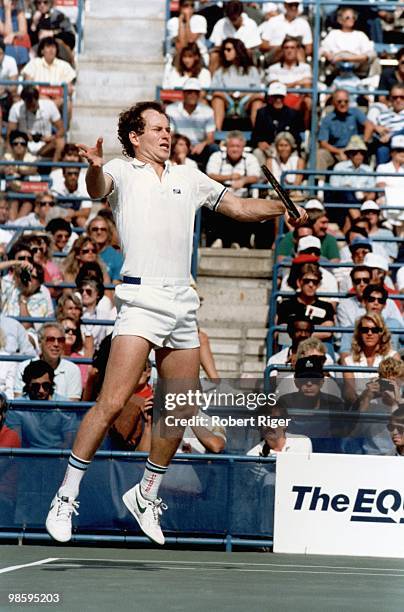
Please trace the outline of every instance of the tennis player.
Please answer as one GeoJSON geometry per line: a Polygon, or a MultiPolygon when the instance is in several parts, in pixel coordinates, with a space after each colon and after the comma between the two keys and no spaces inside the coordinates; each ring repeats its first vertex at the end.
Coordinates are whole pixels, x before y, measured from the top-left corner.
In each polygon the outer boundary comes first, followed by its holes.
{"type": "MultiPolygon", "coordinates": [[[[81,154],[89,163],[86,178],[88,192],[93,199],[108,196],[119,234],[124,258],[122,271],[123,283],[117,286],[115,291],[118,314],[114,327],[112,345],[103,386],[97,403],[85,416],[76,437],[64,479],[52,502],[46,522],[47,531],[57,541],[66,542],[72,537],[72,514],[78,514],[79,485],[95,453],[109,428],[121,411],[137,385],[150,350],[156,347],[157,365],[160,378],[167,381],[185,380],[188,387],[197,387],[200,364],[196,313],[199,306],[199,299],[194,289],[190,287],[190,267],[195,212],[203,205],[237,220],[254,222],[270,219],[286,214],[284,205],[279,201],[237,198],[220,184],[189,165],[168,165],[171,137],[169,121],[161,106],[155,102],[140,102],[119,115],[118,136],[128,160],[114,159],[105,164],[101,137],[94,147],[79,145],[81,154]]],[[[124,494],[123,501],[145,534],[155,543],[165,544],[160,525],[160,516],[166,507],[158,496],[159,485],[182,438],[182,428],[174,435],[163,435],[157,426],[153,433],[151,450],[142,480],[124,494]]],[[[306,213],[300,208],[300,219],[288,222],[297,225],[306,222],[306,213]]]]}

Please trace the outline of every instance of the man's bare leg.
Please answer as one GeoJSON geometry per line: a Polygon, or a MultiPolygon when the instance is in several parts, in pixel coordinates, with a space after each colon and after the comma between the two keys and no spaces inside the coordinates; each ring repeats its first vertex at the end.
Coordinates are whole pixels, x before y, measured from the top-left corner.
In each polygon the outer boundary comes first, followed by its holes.
{"type": "MultiPolygon", "coordinates": [[[[130,489],[123,496],[123,501],[145,534],[153,541],[160,545],[164,544],[165,539],[160,526],[160,516],[165,507],[161,499],[157,496],[158,490],[168,466],[182,439],[184,427],[168,428],[164,423],[166,412],[164,404],[160,408],[159,421],[153,426],[151,453],[146,462],[145,470],[141,482],[130,489]]],[[[160,376],[163,381],[163,395],[157,394],[157,401],[164,400],[164,393],[167,391],[171,393],[186,393],[190,390],[194,391],[198,388],[199,362],[199,349],[160,349],[157,353],[157,364],[160,376]]],[[[181,408],[170,413],[175,416],[186,416],[195,411],[194,407],[181,408]]]]}

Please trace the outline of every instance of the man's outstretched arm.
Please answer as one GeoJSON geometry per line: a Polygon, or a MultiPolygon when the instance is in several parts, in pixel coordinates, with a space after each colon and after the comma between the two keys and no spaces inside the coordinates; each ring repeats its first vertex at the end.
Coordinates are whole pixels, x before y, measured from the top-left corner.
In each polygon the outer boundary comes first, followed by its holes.
{"type": "Polygon", "coordinates": [[[95,147],[90,147],[83,144],[78,144],[80,155],[88,161],[89,165],[86,176],[87,191],[91,198],[101,198],[107,196],[112,191],[113,185],[112,177],[104,174],[102,168],[105,162],[103,158],[103,139],[98,137],[95,147]]]}
{"type": "Polygon", "coordinates": [[[297,207],[300,214],[299,218],[295,220],[290,218],[283,203],[277,200],[272,200],[248,198],[239,198],[227,191],[223,197],[217,209],[217,211],[238,221],[243,222],[253,222],[269,220],[284,215],[289,224],[296,226],[306,223],[308,218],[305,210],[299,206],[297,207]]]}

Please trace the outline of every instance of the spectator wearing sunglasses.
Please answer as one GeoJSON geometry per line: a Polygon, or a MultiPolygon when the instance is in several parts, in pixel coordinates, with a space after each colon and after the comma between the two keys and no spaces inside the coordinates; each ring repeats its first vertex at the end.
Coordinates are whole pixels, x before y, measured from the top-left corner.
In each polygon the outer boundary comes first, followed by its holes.
{"type": "MultiPolygon", "coordinates": [[[[99,309],[98,305],[104,295],[104,287],[98,280],[91,278],[82,278],[78,285],[78,292],[80,293],[83,305],[83,319],[109,319],[114,320],[116,317],[116,309],[111,307],[108,314],[103,309],[99,309]]],[[[102,341],[111,331],[111,327],[106,325],[83,325],[83,333],[85,337],[93,337],[94,349],[97,351],[102,341]]]]}
{"type": "Polygon", "coordinates": [[[37,195],[35,199],[33,211],[24,216],[20,217],[13,222],[16,225],[23,228],[37,228],[41,225],[45,230],[48,220],[49,214],[55,205],[56,203],[54,196],[50,192],[46,192],[37,195]]]}
{"type": "MultiPolygon", "coordinates": [[[[13,130],[10,134],[9,140],[11,145],[10,150],[5,152],[4,156],[4,160],[9,161],[20,161],[33,163],[37,160],[36,156],[28,151],[28,137],[27,133],[19,130],[13,130]]],[[[6,175],[12,175],[18,178],[38,174],[37,166],[16,165],[4,166],[4,171],[6,175]]]]}
{"type": "MultiPolygon", "coordinates": [[[[376,313],[382,316],[388,328],[403,328],[402,316],[393,300],[389,299],[386,289],[382,285],[368,284],[363,289],[362,300],[362,304],[363,312],[360,313],[365,315],[365,312],[376,313]]],[[[343,333],[340,350],[341,354],[349,353],[352,340],[352,334],[343,333]]],[[[399,338],[398,334],[392,334],[392,345],[397,351],[399,347],[399,338]]],[[[362,290],[363,286],[361,282],[359,290],[362,290]]],[[[357,278],[362,278],[359,274],[357,278]]]]}
{"type": "Polygon", "coordinates": [[[79,181],[81,171],[79,167],[65,167],[62,169],[63,177],[63,184],[52,188],[52,193],[60,198],[65,199],[62,206],[65,210],[65,218],[70,221],[74,219],[77,226],[83,226],[88,218],[90,213],[92,204],[89,198],[87,190],[83,188],[79,181]]]}
{"type": "MultiPolygon", "coordinates": [[[[72,401],[79,401],[81,397],[82,391],[81,372],[77,365],[62,357],[64,349],[65,339],[65,333],[64,329],[60,323],[54,322],[48,322],[43,324],[38,333],[39,345],[39,355],[40,359],[48,363],[54,371],[54,377],[55,393],[72,401]]],[[[20,363],[17,369],[14,387],[15,396],[18,397],[22,395],[23,391],[23,373],[30,360],[20,363]]]]}
{"type": "MultiPolygon", "coordinates": [[[[403,400],[401,388],[404,383],[404,363],[396,359],[389,357],[381,361],[378,370],[378,378],[374,378],[372,374],[369,374],[369,380],[366,385],[365,389],[359,397],[357,404],[359,411],[368,414],[374,413],[387,415],[393,419],[396,415],[400,405],[403,400]]],[[[390,435],[386,429],[386,420],[377,420],[373,421],[367,420],[361,422],[360,429],[358,433],[363,440],[362,445],[362,451],[366,454],[376,454],[381,455],[390,454],[393,449],[390,435]]]]}
{"type": "Polygon", "coordinates": [[[75,242],[70,252],[66,258],[63,265],[63,273],[65,282],[70,282],[74,283],[77,275],[83,265],[83,264],[96,262],[101,267],[103,274],[104,285],[110,283],[111,281],[110,277],[101,259],[98,254],[98,246],[95,240],[91,236],[85,235],[81,235],[75,242]]]}
{"type": "Polygon", "coordinates": [[[96,242],[99,250],[99,255],[106,267],[113,284],[118,284],[121,278],[120,271],[122,266],[123,260],[121,252],[112,246],[113,229],[110,222],[104,217],[100,216],[95,216],[90,222],[87,229],[88,233],[96,242]]]}
{"type": "MultiPolygon", "coordinates": [[[[17,316],[34,317],[40,317],[53,316],[53,310],[49,294],[49,290],[43,286],[44,278],[44,273],[41,266],[34,263],[30,245],[21,241],[16,243],[10,253],[10,261],[3,262],[3,266],[7,265],[12,267],[12,271],[1,279],[2,314],[13,317],[17,316]]],[[[32,323],[23,323],[24,328],[31,332],[34,328],[32,323]]]]}
{"type": "Polygon", "coordinates": [[[328,332],[326,328],[334,325],[334,310],[331,304],[321,299],[317,298],[316,294],[321,283],[322,276],[318,263],[306,263],[301,266],[299,275],[296,281],[296,295],[289,299],[283,301],[278,313],[278,319],[277,324],[287,323],[293,317],[305,317],[311,320],[314,325],[318,325],[324,327],[324,331],[314,333],[313,335],[323,340],[331,339],[333,332],[328,332]]]}
{"type": "Polygon", "coordinates": [[[392,415],[389,420],[387,427],[387,429],[390,434],[392,442],[395,448],[389,454],[400,456],[404,456],[404,405],[401,405],[392,415]]]}
{"type": "MultiPolygon", "coordinates": [[[[400,360],[398,353],[392,348],[391,339],[391,334],[385,322],[380,314],[373,312],[368,312],[357,319],[353,336],[350,354],[342,357],[341,361],[342,365],[351,366],[355,366],[378,367],[383,359],[390,357],[400,360]]],[[[343,376],[345,385],[344,390],[345,396],[348,401],[353,403],[364,390],[369,379],[369,374],[357,369],[356,371],[344,371],[343,376]]]]}
{"type": "MultiPolygon", "coordinates": [[[[69,358],[74,357],[82,358],[85,357],[90,357],[91,355],[85,353],[84,349],[83,338],[80,325],[78,321],[71,317],[66,317],[59,320],[64,329],[65,335],[65,341],[63,353],[63,357],[69,358]]],[[[77,364],[80,369],[83,389],[85,387],[88,377],[89,365],[85,364],[77,364]]]]}
{"type": "Polygon", "coordinates": [[[40,359],[31,362],[25,367],[22,375],[23,387],[23,398],[44,403],[43,407],[38,411],[22,411],[14,410],[9,412],[7,418],[7,425],[19,434],[23,447],[37,448],[69,448],[73,440],[73,435],[77,428],[77,416],[71,412],[67,413],[45,405],[45,403],[51,401],[66,401],[66,398],[55,392],[55,370],[45,361],[40,359]]]}

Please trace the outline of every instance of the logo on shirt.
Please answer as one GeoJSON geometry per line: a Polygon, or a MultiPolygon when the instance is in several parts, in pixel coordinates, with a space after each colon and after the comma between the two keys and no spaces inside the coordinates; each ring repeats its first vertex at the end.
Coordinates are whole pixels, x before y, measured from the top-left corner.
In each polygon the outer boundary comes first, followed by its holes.
{"type": "Polygon", "coordinates": [[[180,194],[182,193],[180,188],[173,188],[173,193],[176,194],[180,194]]]}

